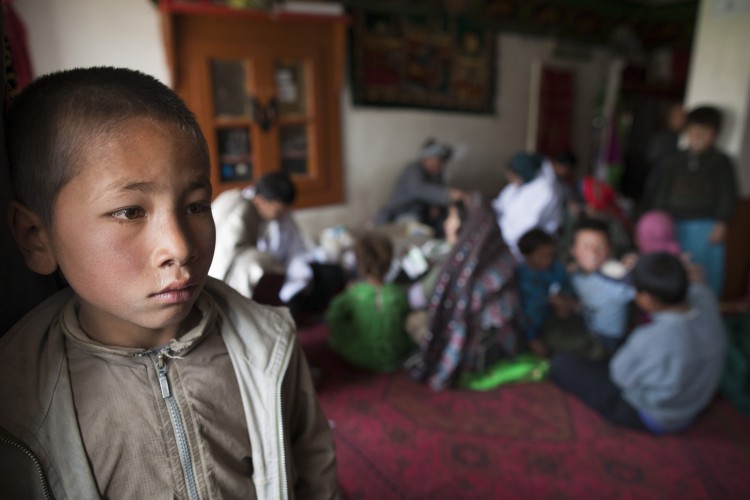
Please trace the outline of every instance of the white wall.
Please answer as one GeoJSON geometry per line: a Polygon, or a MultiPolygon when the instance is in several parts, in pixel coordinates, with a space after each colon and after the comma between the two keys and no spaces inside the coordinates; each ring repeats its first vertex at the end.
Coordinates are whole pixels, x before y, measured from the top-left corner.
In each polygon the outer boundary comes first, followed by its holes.
{"type": "Polygon", "coordinates": [[[750,118],[750,32],[750,1],[740,2],[729,2],[721,0],[702,0],[700,8],[696,35],[693,46],[693,51],[686,103],[688,107],[696,105],[709,104],[720,107],[724,113],[724,127],[719,139],[719,146],[735,158],[743,195],[750,195],[750,118]],[[725,11],[720,7],[732,4],[739,10],[725,11]]]}
{"type": "MultiPolygon", "coordinates": [[[[553,61],[554,43],[551,39],[502,34],[497,38],[498,50],[496,113],[492,116],[413,110],[390,110],[353,106],[347,89],[342,96],[346,201],[344,205],[299,211],[298,219],[310,234],[318,234],[322,228],[338,223],[359,224],[371,218],[387,197],[393,182],[405,164],[415,157],[424,138],[433,136],[456,146],[456,154],[449,166],[449,181],[459,187],[481,190],[490,196],[496,194],[502,183],[502,165],[513,152],[525,148],[531,67],[534,60],[553,61]]],[[[77,66],[114,65],[139,69],[169,83],[159,24],[159,13],[149,0],[25,0],[14,4],[28,31],[30,49],[36,74],[77,66]]],[[[575,148],[583,163],[587,163],[591,146],[591,123],[596,97],[602,85],[608,59],[605,50],[591,50],[590,60],[563,64],[575,68],[577,103],[575,107],[574,132],[575,148]]]]}
{"type": "Polygon", "coordinates": [[[66,68],[102,65],[128,67],[142,71],[168,83],[168,74],[161,35],[158,11],[149,0],[22,0],[13,2],[13,7],[26,26],[28,42],[35,76],[66,68]]]}

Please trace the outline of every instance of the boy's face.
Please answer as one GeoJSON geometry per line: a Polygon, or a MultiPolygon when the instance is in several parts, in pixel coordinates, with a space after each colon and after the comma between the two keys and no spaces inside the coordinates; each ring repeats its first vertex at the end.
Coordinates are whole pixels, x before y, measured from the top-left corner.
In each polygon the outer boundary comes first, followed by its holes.
{"type": "Polygon", "coordinates": [[[271,221],[272,220],[278,220],[289,207],[280,201],[274,200],[268,200],[264,197],[260,195],[256,195],[253,200],[260,216],[265,220],[271,221]]]}
{"type": "Polygon", "coordinates": [[[506,179],[509,184],[513,184],[519,186],[523,184],[524,183],[522,178],[511,169],[508,167],[505,171],[505,175],[506,179]]]}
{"type": "Polygon", "coordinates": [[[610,255],[610,247],[606,235],[599,231],[585,229],[580,230],[576,233],[572,250],[572,254],[578,266],[584,271],[588,273],[598,271],[608,259],[610,255]]]}
{"type": "Polygon", "coordinates": [[[687,126],[685,132],[689,149],[696,153],[701,153],[707,150],[714,142],[716,138],[716,131],[711,127],[694,123],[687,126]]]}
{"type": "Polygon", "coordinates": [[[437,176],[442,174],[444,165],[443,161],[440,157],[432,156],[421,159],[423,167],[430,175],[437,176]]]}
{"type": "Polygon", "coordinates": [[[210,208],[211,190],[207,166],[199,159],[189,138],[175,126],[137,118],[127,121],[111,134],[86,149],[77,175],[60,191],[54,207],[51,235],[52,251],[59,267],[80,300],[79,319],[84,330],[98,341],[103,333],[109,344],[132,347],[153,347],[178,336],[206,281],[214,250],[215,230],[210,208]]]}
{"type": "Polygon", "coordinates": [[[545,245],[537,248],[527,256],[524,256],[525,262],[528,267],[535,270],[542,270],[550,268],[554,262],[556,251],[554,245],[545,245]]]}

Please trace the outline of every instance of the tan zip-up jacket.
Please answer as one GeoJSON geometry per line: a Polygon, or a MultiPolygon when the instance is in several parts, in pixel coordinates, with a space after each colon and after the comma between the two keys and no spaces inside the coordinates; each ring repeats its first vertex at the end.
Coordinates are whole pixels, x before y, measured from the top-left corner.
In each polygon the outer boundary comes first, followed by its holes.
{"type": "MultiPolygon", "coordinates": [[[[253,303],[219,281],[210,279],[205,291],[214,301],[222,320],[220,333],[227,347],[239,384],[252,452],[254,485],[258,499],[313,498],[338,498],[335,457],[330,431],[316,398],[305,360],[296,341],[294,324],[285,310],[266,307],[253,303]]],[[[59,317],[64,307],[73,297],[72,291],[64,290],[47,300],[28,314],[0,340],[0,492],[6,498],[36,498],[81,499],[98,498],[99,494],[86,454],[77,421],[59,317]]]]}

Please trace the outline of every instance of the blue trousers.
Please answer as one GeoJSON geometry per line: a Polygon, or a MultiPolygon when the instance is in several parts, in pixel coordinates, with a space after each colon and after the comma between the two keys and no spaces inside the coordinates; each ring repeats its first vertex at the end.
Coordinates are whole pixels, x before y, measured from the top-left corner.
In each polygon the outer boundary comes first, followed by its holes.
{"type": "Polygon", "coordinates": [[[718,298],[722,297],[724,281],[725,247],[723,243],[715,244],[709,242],[709,236],[717,221],[713,219],[697,219],[677,222],[676,227],[676,235],[683,252],[688,252],[691,256],[691,260],[702,267],[706,281],[718,298]]]}

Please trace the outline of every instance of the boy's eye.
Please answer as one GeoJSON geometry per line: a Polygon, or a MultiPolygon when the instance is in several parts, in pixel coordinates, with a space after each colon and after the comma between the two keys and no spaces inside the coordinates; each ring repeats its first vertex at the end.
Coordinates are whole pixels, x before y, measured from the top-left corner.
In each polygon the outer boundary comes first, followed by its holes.
{"type": "Polygon", "coordinates": [[[211,208],[210,202],[200,202],[196,203],[188,204],[187,210],[188,214],[198,214],[206,212],[210,212],[211,208]]]}
{"type": "Polygon", "coordinates": [[[136,207],[128,207],[114,212],[110,215],[114,218],[120,219],[133,220],[145,216],[145,212],[142,208],[136,207]]]}

